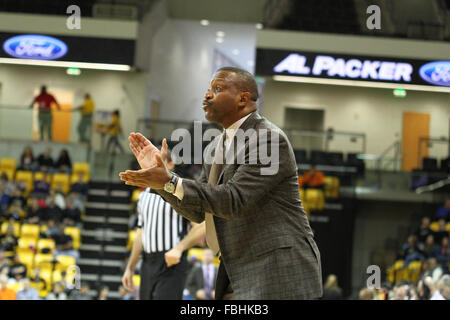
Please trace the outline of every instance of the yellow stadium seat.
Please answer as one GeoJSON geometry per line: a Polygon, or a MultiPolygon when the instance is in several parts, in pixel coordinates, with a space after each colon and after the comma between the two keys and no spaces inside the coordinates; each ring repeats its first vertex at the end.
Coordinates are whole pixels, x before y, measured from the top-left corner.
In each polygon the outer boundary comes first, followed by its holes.
{"type": "Polygon", "coordinates": [[[137,231],[135,230],[129,230],[128,235],[127,247],[126,245],[127,250],[131,250],[135,239],[136,237],[137,231]]]}
{"type": "Polygon", "coordinates": [[[70,256],[60,255],[56,257],[56,259],[59,263],[56,266],[56,270],[65,271],[71,266],[77,265],[76,264],[76,259],[72,256],[70,256]]]}
{"type": "Polygon", "coordinates": [[[83,172],[85,177],[85,180],[87,176],[87,181],[89,181],[90,177],[90,167],[89,163],[85,162],[74,162],[72,168],[72,174],[74,175],[78,175],[79,172],[83,172]]]}
{"type": "Polygon", "coordinates": [[[50,269],[41,269],[40,276],[46,282],[47,288],[51,288],[52,286],[53,280],[52,282],[53,271],[50,269]]]}
{"type": "Polygon", "coordinates": [[[26,252],[26,250],[33,251],[34,248],[36,248],[36,244],[37,240],[35,237],[31,237],[23,236],[18,240],[18,249],[27,249],[20,252],[26,252]]]}
{"type": "MultiPolygon", "coordinates": [[[[73,174],[73,172],[70,178],[70,184],[74,184],[75,183],[80,182],[79,175],[77,174],[73,174]]],[[[85,175],[83,177],[83,181],[84,183],[88,183],[89,181],[89,176],[85,175]]]]}
{"type": "Polygon", "coordinates": [[[40,233],[44,233],[45,234],[47,232],[48,228],[48,226],[46,225],[41,225],[40,229],[40,233]]]}
{"type": "Polygon", "coordinates": [[[72,238],[73,242],[73,246],[75,250],[78,250],[81,244],[81,232],[79,228],[75,227],[66,227],[64,230],[65,234],[70,235],[72,238]]]}
{"type": "Polygon", "coordinates": [[[34,253],[32,252],[25,252],[23,253],[18,253],[18,257],[20,262],[26,265],[27,269],[29,272],[33,269],[34,265],[34,253]]]}
{"type": "Polygon", "coordinates": [[[70,189],[70,179],[68,174],[62,173],[55,173],[52,178],[51,189],[53,190],[57,190],[59,185],[62,187],[62,192],[65,194],[67,194],[70,189]]]}
{"type": "Polygon", "coordinates": [[[132,196],[132,200],[133,202],[137,202],[140,194],[143,191],[139,189],[137,189],[133,191],[132,196]]]}
{"type": "Polygon", "coordinates": [[[325,197],[330,198],[338,198],[339,194],[339,185],[340,187],[339,179],[336,177],[325,176],[324,178],[325,188],[325,197]]]}
{"type": "Polygon", "coordinates": [[[139,287],[140,285],[140,275],[133,275],[132,279],[133,283],[133,284],[135,287],[139,287]]]}
{"type": "Polygon", "coordinates": [[[8,169],[4,168],[6,169],[0,169],[0,177],[4,172],[7,175],[8,179],[8,180],[13,181],[14,179],[15,170],[11,169],[8,169]]]}
{"type": "Polygon", "coordinates": [[[416,283],[419,279],[422,269],[422,261],[412,261],[408,266],[408,281],[411,283],[416,283]]]}
{"type": "Polygon", "coordinates": [[[53,268],[53,264],[54,258],[52,254],[45,254],[39,253],[35,255],[34,264],[34,266],[40,268],[41,270],[41,272],[45,270],[52,270],[53,268]]]}
{"type": "MultiPolygon", "coordinates": [[[[16,222],[12,223],[14,230],[14,236],[18,238],[20,235],[20,224],[19,222],[16,222]]],[[[1,234],[5,234],[8,227],[11,223],[7,221],[4,221],[1,228],[1,234]]]]}
{"type": "Polygon", "coordinates": [[[53,270],[52,277],[52,282],[54,283],[59,282],[64,280],[62,276],[62,272],[59,270],[55,270],[54,272],[53,270]]]}
{"type": "MultiPolygon", "coordinates": [[[[42,172],[38,172],[34,173],[34,181],[39,181],[43,179],[43,177],[44,173],[42,172]]],[[[49,183],[51,183],[52,175],[49,173],[47,173],[47,176],[46,181],[49,183]]]]}
{"type": "Polygon", "coordinates": [[[43,249],[47,248],[49,249],[49,253],[53,253],[53,252],[55,248],[55,241],[52,239],[39,239],[37,243],[37,247],[36,247],[38,252],[41,253],[43,249]]]}
{"type": "Polygon", "coordinates": [[[35,224],[23,224],[21,227],[21,237],[31,237],[37,239],[39,238],[40,229],[39,225],[35,224]]]}
{"type": "Polygon", "coordinates": [[[325,202],[324,195],[323,191],[319,189],[308,188],[305,192],[305,201],[309,210],[322,210],[324,207],[325,202]]]}
{"type": "Polygon", "coordinates": [[[13,158],[2,158],[0,161],[0,169],[12,169],[13,171],[16,170],[16,160],[13,158]]]}
{"type": "Polygon", "coordinates": [[[430,228],[433,232],[437,232],[439,230],[439,226],[438,222],[433,222],[430,224],[430,228]]]}
{"type": "Polygon", "coordinates": [[[25,183],[26,187],[25,194],[28,195],[29,193],[33,188],[33,173],[30,171],[23,171],[19,170],[16,172],[15,181],[16,183],[21,182],[25,183]]]}
{"type": "Polygon", "coordinates": [[[446,225],[446,231],[450,232],[450,222],[447,222],[446,225]]]}

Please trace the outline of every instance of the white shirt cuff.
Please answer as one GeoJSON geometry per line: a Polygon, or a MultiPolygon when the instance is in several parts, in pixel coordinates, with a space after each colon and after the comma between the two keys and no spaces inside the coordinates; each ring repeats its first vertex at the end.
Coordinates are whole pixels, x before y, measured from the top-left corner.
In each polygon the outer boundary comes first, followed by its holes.
{"type": "Polygon", "coordinates": [[[174,191],[174,196],[175,196],[180,200],[182,200],[184,196],[184,191],[182,185],[182,178],[178,178],[178,180],[175,192],[174,191]]]}

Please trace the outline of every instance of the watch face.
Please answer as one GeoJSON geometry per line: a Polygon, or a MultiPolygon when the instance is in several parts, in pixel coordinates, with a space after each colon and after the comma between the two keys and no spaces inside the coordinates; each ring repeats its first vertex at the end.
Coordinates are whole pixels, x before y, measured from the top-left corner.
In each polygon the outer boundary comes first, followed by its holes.
{"type": "Polygon", "coordinates": [[[165,186],[165,190],[166,192],[173,193],[174,189],[174,184],[169,182],[169,184],[168,182],[165,186]]]}

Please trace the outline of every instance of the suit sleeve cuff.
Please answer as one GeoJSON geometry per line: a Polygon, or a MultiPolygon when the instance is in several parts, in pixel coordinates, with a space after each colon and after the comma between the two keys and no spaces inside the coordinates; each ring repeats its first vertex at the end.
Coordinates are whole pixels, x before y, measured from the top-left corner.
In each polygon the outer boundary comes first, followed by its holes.
{"type": "Polygon", "coordinates": [[[182,178],[178,178],[178,180],[175,192],[174,191],[174,196],[175,196],[180,200],[182,200],[184,196],[184,192],[182,184],[182,178]]]}

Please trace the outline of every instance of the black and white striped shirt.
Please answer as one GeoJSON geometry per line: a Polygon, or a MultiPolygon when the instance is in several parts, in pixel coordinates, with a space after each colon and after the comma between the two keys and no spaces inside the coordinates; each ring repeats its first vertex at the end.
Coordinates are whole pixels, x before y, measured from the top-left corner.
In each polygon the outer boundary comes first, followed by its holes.
{"type": "Polygon", "coordinates": [[[137,205],[138,215],[138,227],[142,229],[142,239],[144,252],[148,253],[163,252],[170,250],[184,238],[189,230],[189,221],[177,213],[160,195],[150,192],[150,188],[148,188],[140,193],[137,205]]]}

